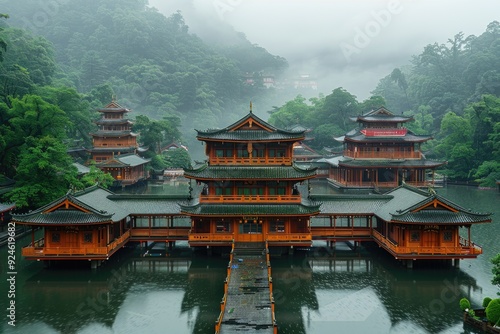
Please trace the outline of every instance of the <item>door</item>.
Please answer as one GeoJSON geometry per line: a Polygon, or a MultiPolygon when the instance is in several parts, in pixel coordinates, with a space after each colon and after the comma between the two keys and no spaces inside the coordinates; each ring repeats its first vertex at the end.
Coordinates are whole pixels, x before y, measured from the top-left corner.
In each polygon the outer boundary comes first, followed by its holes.
{"type": "Polygon", "coordinates": [[[236,235],[236,241],[253,242],[263,242],[264,240],[262,229],[262,224],[257,222],[256,223],[250,222],[243,222],[238,224],[238,232],[236,235]]]}

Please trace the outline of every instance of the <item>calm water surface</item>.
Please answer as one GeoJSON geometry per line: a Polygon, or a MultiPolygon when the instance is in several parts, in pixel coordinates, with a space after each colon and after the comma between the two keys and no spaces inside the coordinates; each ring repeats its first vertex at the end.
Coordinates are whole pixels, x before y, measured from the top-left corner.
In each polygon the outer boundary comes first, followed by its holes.
{"type": "MultiPolygon", "coordinates": [[[[491,257],[500,252],[499,240],[500,194],[496,191],[454,186],[449,186],[437,192],[463,206],[477,211],[494,213],[493,223],[476,226],[472,229],[472,239],[483,247],[484,254],[474,260],[462,260],[460,269],[447,269],[436,266],[407,270],[381,250],[362,249],[354,253],[342,243],[332,250],[318,242],[315,252],[308,257],[273,258],[272,262],[276,311],[280,334],[305,333],[476,333],[473,328],[463,326],[458,305],[459,298],[467,297],[478,307],[486,296],[494,297],[498,290],[491,282],[491,257]]],[[[137,250],[125,249],[96,271],[76,268],[56,269],[45,269],[41,263],[22,260],[18,251],[16,267],[16,327],[7,326],[5,310],[0,327],[0,333],[85,333],[97,334],[120,333],[213,333],[215,320],[218,316],[226,271],[227,259],[200,255],[192,256],[181,253],[178,258],[148,259],[140,257],[137,250]]],[[[4,311],[7,306],[6,262],[7,256],[5,247],[0,250],[2,272],[0,307],[4,311]]],[[[30,241],[28,237],[17,241],[18,250],[30,241]]]]}

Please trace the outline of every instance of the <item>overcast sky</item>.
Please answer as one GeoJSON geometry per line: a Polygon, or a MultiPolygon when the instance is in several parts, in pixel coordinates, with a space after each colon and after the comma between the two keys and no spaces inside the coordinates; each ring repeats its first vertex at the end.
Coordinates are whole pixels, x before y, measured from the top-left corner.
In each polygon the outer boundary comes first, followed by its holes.
{"type": "Polygon", "coordinates": [[[192,32],[204,37],[217,38],[217,29],[207,28],[228,24],[238,31],[244,33],[251,42],[267,49],[270,53],[285,57],[294,71],[308,73],[318,78],[320,91],[327,94],[337,87],[343,87],[362,100],[368,97],[380,79],[391,72],[393,68],[406,64],[412,56],[421,53],[424,47],[435,42],[444,43],[458,33],[478,35],[485,31],[488,23],[500,19],[500,0],[271,0],[150,0],[150,4],[168,16],[179,9],[192,32]]]}

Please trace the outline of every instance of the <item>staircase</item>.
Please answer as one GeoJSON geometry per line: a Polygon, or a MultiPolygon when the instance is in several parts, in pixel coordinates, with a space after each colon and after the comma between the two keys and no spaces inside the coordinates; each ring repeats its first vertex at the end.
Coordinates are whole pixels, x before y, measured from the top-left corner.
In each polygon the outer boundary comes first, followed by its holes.
{"type": "Polygon", "coordinates": [[[238,256],[245,255],[260,255],[265,254],[265,242],[235,242],[234,250],[234,254],[238,256]]]}

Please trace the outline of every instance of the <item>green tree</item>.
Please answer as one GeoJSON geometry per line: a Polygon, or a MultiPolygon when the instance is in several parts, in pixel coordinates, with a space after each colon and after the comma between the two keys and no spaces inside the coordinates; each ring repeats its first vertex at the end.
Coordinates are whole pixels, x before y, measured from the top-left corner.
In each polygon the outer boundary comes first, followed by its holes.
{"type": "Polygon", "coordinates": [[[112,185],[115,180],[112,175],[101,170],[95,166],[95,162],[91,162],[89,167],[90,169],[89,173],[85,174],[81,179],[82,185],[84,188],[97,184],[103,188],[107,188],[112,185]]]}
{"type": "Polygon", "coordinates": [[[44,101],[40,96],[32,95],[27,95],[20,99],[12,98],[10,108],[5,104],[0,104],[0,118],[3,122],[0,126],[0,133],[3,138],[4,144],[4,149],[0,151],[0,172],[6,176],[12,178],[16,173],[22,151],[27,143],[27,138],[39,138],[47,136],[53,137],[62,142],[66,137],[66,129],[70,124],[68,117],[60,108],[44,101]]]}
{"type": "Polygon", "coordinates": [[[67,149],[57,138],[47,135],[39,138],[31,137],[26,138],[26,143],[21,151],[15,177],[16,182],[13,190],[6,195],[9,200],[15,202],[18,208],[29,208],[33,209],[42,206],[63,195],[72,187],[79,187],[80,183],[77,179],[77,171],[76,167],[72,165],[71,157],[66,153],[67,149]]]}
{"type": "Polygon", "coordinates": [[[459,116],[452,112],[448,112],[444,117],[441,126],[440,137],[442,138],[435,149],[438,155],[442,157],[445,157],[448,162],[447,168],[449,177],[453,179],[466,180],[471,176],[471,170],[474,166],[475,160],[475,152],[472,146],[473,129],[469,121],[464,117],[459,116]]]}
{"type": "Polygon", "coordinates": [[[310,117],[311,107],[306,103],[306,99],[300,95],[298,95],[292,100],[287,102],[282,106],[272,113],[269,119],[269,122],[277,127],[282,128],[287,128],[297,124],[304,125],[308,124],[308,118],[310,117]]]}
{"type": "Polygon", "coordinates": [[[350,128],[350,124],[349,117],[357,115],[359,112],[359,104],[356,97],[343,88],[340,87],[333,90],[331,94],[325,96],[324,101],[321,108],[315,111],[314,116],[315,122],[314,126],[326,123],[336,124],[346,133],[350,128]]]}
{"type": "Polygon", "coordinates": [[[178,149],[169,150],[163,153],[163,157],[165,164],[165,168],[192,168],[191,159],[189,155],[188,151],[182,148],[176,148],[178,149]]]}

